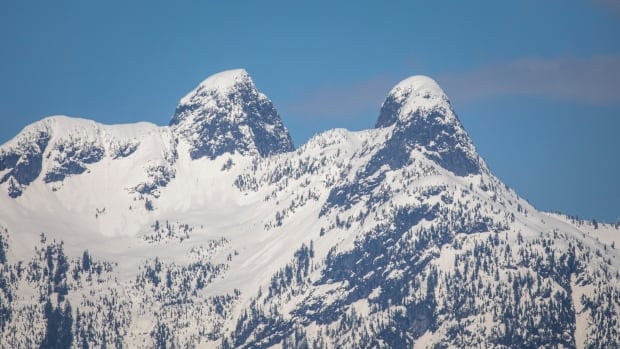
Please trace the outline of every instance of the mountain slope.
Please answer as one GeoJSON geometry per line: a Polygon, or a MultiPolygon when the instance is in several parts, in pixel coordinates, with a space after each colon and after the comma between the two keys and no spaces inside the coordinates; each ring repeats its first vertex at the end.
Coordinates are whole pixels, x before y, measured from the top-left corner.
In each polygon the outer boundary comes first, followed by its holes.
{"type": "Polygon", "coordinates": [[[181,101],[169,127],[146,124],[108,126],[81,119],[53,117],[32,125],[0,148],[0,225],[0,346],[18,348],[65,346],[256,348],[360,348],[527,347],[604,348],[620,346],[616,320],[620,311],[620,254],[615,246],[619,227],[577,221],[563,216],[539,212],[491,174],[468,137],[441,88],[428,77],[416,76],[402,81],[390,91],[380,111],[377,128],[359,132],[336,129],[319,134],[296,150],[269,99],[257,91],[245,70],[224,72],[209,78],[181,101]]]}

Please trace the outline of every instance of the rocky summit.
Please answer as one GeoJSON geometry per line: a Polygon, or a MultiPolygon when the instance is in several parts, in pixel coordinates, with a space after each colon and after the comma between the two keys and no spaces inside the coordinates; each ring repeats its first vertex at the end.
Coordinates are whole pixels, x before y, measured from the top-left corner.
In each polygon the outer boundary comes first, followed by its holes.
{"type": "Polygon", "coordinates": [[[281,120],[271,101],[263,94],[258,92],[252,80],[244,69],[221,72],[208,78],[181,100],[169,125],[184,137],[191,145],[190,154],[193,160],[205,156],[211,159],[223,154],[237,152],[244,155],[254,155],[267,156],[294,150],[290,135],[281,120]]]}

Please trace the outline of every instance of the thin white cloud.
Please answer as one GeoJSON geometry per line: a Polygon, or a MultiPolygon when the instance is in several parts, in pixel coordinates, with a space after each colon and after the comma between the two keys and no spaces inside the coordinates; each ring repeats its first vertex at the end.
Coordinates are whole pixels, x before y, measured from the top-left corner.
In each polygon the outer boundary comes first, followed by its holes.
{"type": "Polygon", "coordinates": [[[330,85],[326,85],[311,91],[307,91],[304,95],[282,105],[280,109],[287,115],[303,118],[319,119],[346,119],[350,120],[355,118],[361,114],[370,111],[378,113],[380,106],[388,92],[396,82],[384,77],[377,77],[369,80],[348,84],[330,85]]]}
{"type": "Polygon", "coordinates": [[[593,4],[600,7],[606,11],[609,11],[615,14],[620,16],[620,0],[592,0],[593,4]]]}
{"type": "MultiPolygon", "coordinates": [[[[589,58],[562,57],[550,59],[533,58],[502,62],[466,71],[442,75],[434,77],[454,103],[477,103],[504,96],[537,97],[595,106],[620,105],[620,55],[602,55],[589,58]]],[[[371,113],[378,115],[380,107],[390,89],[405,76],[398,79],[379,77],[349,84],[327,85],[306,92],[297,98],[282,104],[278,107],[284,115],[307,120],[331,120],[352,121],[363,115],[371,113]]]]}
{"type": "Polygon", "coordinates": [[[473,102],[490,99],[502,96],[524,96],[539,97],[590,105],[620,105],[620,55],[606,55],[587,58],[562,57],[553,59],[526,59],[498,63],[493,65],[463,72],[438,76],[437,80],[454,102],[473,102]]]}

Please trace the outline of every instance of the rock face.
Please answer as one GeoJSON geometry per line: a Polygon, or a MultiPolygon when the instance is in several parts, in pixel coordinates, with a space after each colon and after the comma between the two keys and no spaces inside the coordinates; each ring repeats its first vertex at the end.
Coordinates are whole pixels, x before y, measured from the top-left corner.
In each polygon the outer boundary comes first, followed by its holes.
{"type": "Polygon", "coordinates": [[[245,70],[239,69],[219,73],[208,78],[181,100],[171,121],[170,126],[185,137],[192,146],[190,153],[192,159],[204,157],[213,159],[222,154],[237,152],[244,155],[259,155],[264,157],[294,150],[291,138],[273,105],[268,98],[257,90],[252,80],[245,70]]]}
{"type": "MultiPolygon", "coordinates": [[[[442,167],[459,176],[463,176],[480,173],[483,166],[471,141],[451,107],[449,100],[440,87],[431,79],[425,76],[414,76],[400,82],[389,93],[381,108],[376,127],[385,127],[394,126],[395,130],[391,138],[387,143],[384,152],[388,154],[407,154],[412,148],[417,148],[442,167]]],[[[397,159],[395,163],[399,164],[406,160],[397,159]]]]}
{"type": "Polygon", "coordinates": [[[215,74],[181,100],[170,126],[159,127],[153,124],[103,125],[88,120],[56,116],[32,124],[0,149],[0,348],[112,347],[149,348],[535,348],[620,348],[620,251],[620,225],[590,222],[538,211],[490,173],[451,108],[448,98],[431,78],[416,76],[402,81],[386,96],[375,129],[357,132],[338,129],[323,132],[294,151],[289,136],[270,102],[258,92],[244,70],[215,74]]]}
{"type": "Polygon", "coordinates": [[[40,174],[43,160],[42,157],[49,141],[49,133],[45,130],[29,133],[26,137],[22,137],[18,143],[11,147],[3,147],[0,151],[0,173],[4,173],[0,178],[0,184],[4,183],[8,183],[8,193],[10,197],[15,198],[20,196],[25,188],[37,178],[40,174]]]}

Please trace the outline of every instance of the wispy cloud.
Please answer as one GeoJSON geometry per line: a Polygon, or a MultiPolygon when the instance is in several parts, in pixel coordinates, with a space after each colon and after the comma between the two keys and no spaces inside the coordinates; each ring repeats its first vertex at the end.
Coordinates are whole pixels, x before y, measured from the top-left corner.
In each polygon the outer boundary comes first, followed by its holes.
{"type": "Polygon", "coordinates": [[[620,16],[620,1],[618,0],[592,0],[593,4],[600,7],[605,10],[613,13],[616,15],[620,16]]]}
{"type": "Polygon", "coordinates": [[[437,80],[454,102],[473,102],[490,99],[501,96],[522,96],[539,97],[591,105],[615,105],[620,104],[620,55],[607,55],[588,58],[580,58],[564,57],[552,59],[526,59],[504,62],[463,72],[438,76],[437,80]]]}
{"type": "MultiPolygon", "coordinates": [[[[620,105],[620,55],[602,55],[589,58],[562,57],[550,59],[533,58],[501,62],[465,71],[441,75],[433,77],[445,91],[452,101],[459,103],[477,103],[504,96],[535,97],[597,106],[620,105]]],[[[374,114],[378,115],[381,104],[389,91],[399,80],[407,77],[391,78],[383,76],[347,84],[330,84],[305,92],[296,98],[279,105],[283,114],[307,121],[329,120],[354,121],[362,115],[374,114]]],[[[422,74],[426,72],[411,72],[422,74]]]]}
{"type": "Polygon", "coordinates": [[[397,81],[383,77],[377,77],[368,80],[345,84],[334,84],[326,85],[310,91],[306,91],[302,96],[285,103],[280,108],[288,115],[293,115],[299,118],[324,119],[332,119],[349,120],[354,119],[363,113],[371,112],[378,113],[380,106],[390,89],[397,81]]]}

